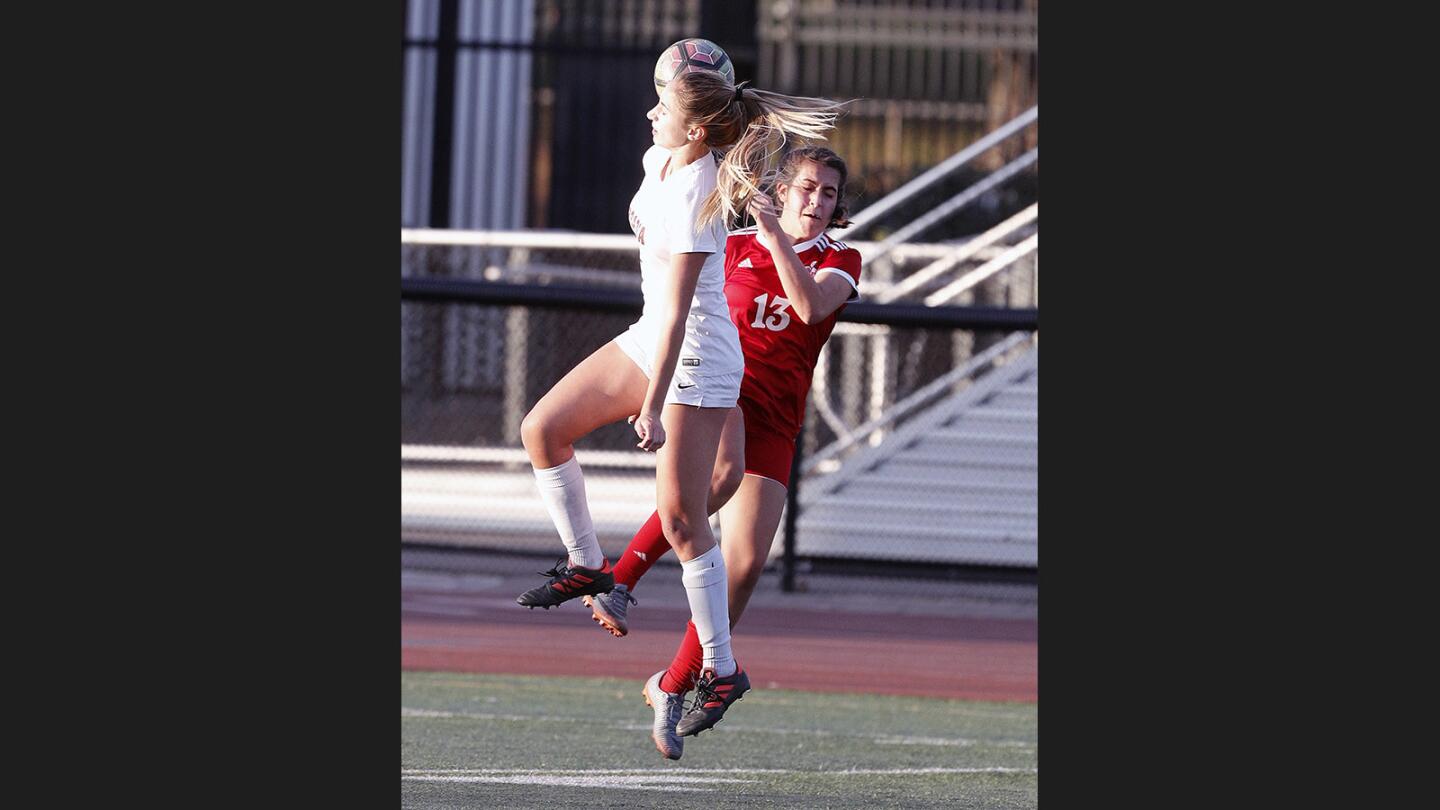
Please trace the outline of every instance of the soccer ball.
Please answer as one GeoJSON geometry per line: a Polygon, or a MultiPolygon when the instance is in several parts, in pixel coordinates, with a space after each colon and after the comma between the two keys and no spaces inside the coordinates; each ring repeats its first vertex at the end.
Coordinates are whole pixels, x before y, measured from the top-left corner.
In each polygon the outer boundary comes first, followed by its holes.
{"type": "Polygon", "coordinates": [[[712,41],[699,38],[688,38],[676,42],[666,48],[657,61],[653,76],[657,94],[671,81],[682,73],[709,70],[717,71],[732,87],[734,83],[734,67],[726,52],[712,41]]]}

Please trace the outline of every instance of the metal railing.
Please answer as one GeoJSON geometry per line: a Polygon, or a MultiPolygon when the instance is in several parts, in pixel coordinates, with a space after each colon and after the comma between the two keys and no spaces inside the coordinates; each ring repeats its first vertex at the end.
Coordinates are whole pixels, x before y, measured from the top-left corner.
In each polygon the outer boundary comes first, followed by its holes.
{"type": "MultiPolygon", "coordinates": [[[[401,444],[401,462],[410,462],[527,465],[531,463],[526,450],[519,447],[485,447],[450,445],[413,445],[401,444]]],[[[575,450],[575,456],[582,465],[589,466],[621,468],[654,469],[657,463],[655,454],[643,452],[592,450],[575,450]]]]}
{"type": "Polygon", "coordinates": [[[926,297],[924,301],[926,306],[939,306],[956,297],[1038,249],[1038,234],[1031,236],[978,268],[967,273],[942,289],[926,297]]]}
{"type": "Polygon", "coordinates": [[[919,289],[960,263],[980,255],[982,251],[1039,218],[1037,202],[968,242],[960,248],[917,271],[908,275],[901,281],[876,294],[873,298],[881,303],[889,303],[919,289]]]}
{"type": "MultiPolygon", "coordinates": [[[[443,248],[448,247],[496,248],[504,251],[477,253],[451,263],[447,275],[508,282],[563,281],[641,289],[638,261],[638,247],[632,235],[533,230],[501,230],[401,229],[402,246],[443,248]],[[548,251],[567,255],[568,263],[553,258],[535,259],[535,254],[548,251]],[[608,256],[600,267],[595,255],[608,256]],[[612,269],[622,264],[628,269],[612,269]]],[[[921,282],[929,281],[958,262],[976,258],[986,262],[1002,254],[1004,247],[994,247],[994,242],[1012,232],[986,233],[960,246],[946,243],[909,243],[891,248],[887,255],[893,265],[906,267],[924,262],[928,274],[921,282]]],[[[875,278],[864,278],[863,299],[893,304],[919,285],[906,286],[900,293],[892,293],[893,283],[875,278]]],[[[850,240],[841,231],[834,235],[859,252],[866,263],[879,253],[881,242],[850,240]]],[[[401,277],[423,276],[417,261],[406,261],[402,255],[401,277]]]]}
{"type": "Polygon", "coordinates": [[[802,476],[813,472],[826,473],[833,472],[839,468],[837,460],[840,455],[901,420],[918,409],[932,402],[935,398],[983,369],[988,369],[995,361],[1023,344],[1028,345],[1039,340],[1036,334],[1016,331],[1001,342],[972,358],[963,365],[929,383],[884,412],[807,458],[801,468],[802,476]]]}
{"type": "Polygon", "coordinates": [[[1038,105],[1036,105],[895,190],[851,217],[853,232],[859,232],[872,225],[885,215],[994,147],[1038,120],[1038,105]]]}
{"type": "Polygon", "coordinates": [[[1031,165],[1038,160],[1038,146],[998,170],[912,221],[885,238],[878,247],[873,258],[877,260],[883,257],[896,247],[955,213],[1031,165]]]}
{"type": "MultiPolygon", "coordinates": [[[[862,254],[866,263],[868,289],[880,303],[889,303],[911,294],[919,294],[928,284],[943,283],[943,287],[922,297],[924,306],[936,306],[952,301],[1034,253],[1038,248],[1038,236],[1032,236],[1016,246],[998,247],[997,242],[1038,226],[1038,202],[928,265],[908,274],[898,273],[894,255],[915,237],[976,201],[1039,161],[1037,146],[890,233],[862,254]],[[972,259],[981,259],[983,265],[965,273],[963,264],[972,259]],[[946,284],[944,275],[953,271],[962,275],[946,284]]],[[[1038,121],[1037,104],[863,210],[853,218],[852,233],[861,233],[893,214],[988,151],[1021,134],[1038,121]]],[[[872,422],[880,420],[893,400],[886,397],[886,382],[892,370],[891,335],[884,327],[866,334],[871,397],[867,408],[872,422]]],[[[820,408],[820,416],[839,435],[847,435],[836,427],[844,423],[828,411],[820,408]]],[[[872,446],[883,441],[886,432],[877,428],[868,434],[872,446]]],[[[1038,298],[1037,274],[1032,271],[1029,298],[1038,298]]],[[[843,332],[837,341],[854,344],[861,338],[843,332]]],[[[857,358],[861,352],[849,351],[846,358],[857,358]]]]}

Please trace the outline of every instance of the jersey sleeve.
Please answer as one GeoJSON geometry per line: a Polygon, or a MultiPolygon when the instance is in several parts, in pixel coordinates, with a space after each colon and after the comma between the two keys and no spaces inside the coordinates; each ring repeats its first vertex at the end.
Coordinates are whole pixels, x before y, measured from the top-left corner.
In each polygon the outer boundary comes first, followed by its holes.
{"type": "Polygon", "coordinates": [[[858,286],[861,272],[861,259],[858,251],[848,247],[837,251],[829,252],[821,261],[814,274],[817,283],[824,274],[834,274],[840,276],[850,284],[852,291],[846,302],[858,300],[860,295],[858,286]]]}
{"type": "MultiPolygon", "coordinates": [[[[673,198],[669,200],[663,213],[665,224],[667,248],[672,255],[679,253],[713,253],[723,250],[723,245],[717,243],[716,227],[712,226],[700,228],[696,227],[705,198],[713,188],[700,184],[691,184],[677,190],[673,198]]],[[[723,226],[717,230],[723,235],[723,226]]]]}

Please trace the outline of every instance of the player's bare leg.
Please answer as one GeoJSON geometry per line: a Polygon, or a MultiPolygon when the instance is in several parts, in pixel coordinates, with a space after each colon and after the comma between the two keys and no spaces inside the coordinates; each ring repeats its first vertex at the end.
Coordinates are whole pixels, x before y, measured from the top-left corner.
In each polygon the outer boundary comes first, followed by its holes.
{"type": "MultiPolygon", "coordinates": [[[[640,578],[671,548],[663,533],[657,510],[637,532],[615,563],[613,570],[615,585],[611,593],[584,597],[584,603],[592,608],[592,619],[618,638],[628,634],[628,607],[638,603],[632,593],[640,578]]],[[[708,503],[708,514],[714,515],[737,491],[744,477],[744,420],[740,408],[734,407],[728,415],[722,431],[715,464],[712,473],[708,503]]]]}
{"type": "Polygon", "coordinates": [[[718,446],[729,411],[672,405],[665,410],[667,434],[672,437],[666,448],[673,450],[667,459],[663,449],[657,465],[657,500],[662,529],[682,564],[682,577],[703,657],[703,672],[697,684],[697,705],[676,725],[677,733],[683,735],[710,727],[715,711],[740,698],[750,688],[747,673],[735,662],[730,644],[728,594],[725,560],[710,531],[708,516],[708,494],[718,446]]]}
{"type": "Polygon", "coordinates": [[[567,558],[542,575],[549,577],[548,582],[517,597],[518,605],[548,608],[580,596],[609,592],[613,586],[613,574],[599,547],[588,506],[583,477],[574,455],[573,442],[602,426],[625,419],[640,408],[649,383],[643,372],[612,342],[598,349],[563,377],[535,406],[521,423],[521,437],[533,465],[541,497],[567,551],[567,558]]]}
{"type": "MultiPolygon", "coordinates": [[[[783,514],[787,491],[777,481],[747,473],[739,490],[721,511],[721,526],[724,540],[721,544],[727,567],[730,627],[734,630],[763,572],[773,540],[783,514]]],[[[702,650],[692,629],[687,630],[662,683],[664,689],[674,692],[684,692],[693,688],[696,675],[703,667],[702,650]]]]}
{"type": "Polygon", "coordinates": [[[719,513],[724,540],[722,545],[729,579],[728,601],[731,627],[737,623],[761,577],[782,518],[787,496],[787,488],[775,480],[748,473],[733,496],[719,513]]]}
{"type": "Polygon", "coordinates": [[[555,467],[574,457],[573,443],[602,426],[626,419],[640,410],[648,385],[648,379],[640,369],[613,341],[598,349],[572,369],[541,398],[521,422],[521,438],[533,466],[540,468],[555,467]]]}
{"type": "Polygon", "coordinates": [[[668,441],[657,456],[657,511],[660,515],[662,531],[683,564],[709,552],[716,544],[709,523],[709,495],[712,475],[724,428],[732,409],[696,407],[672,403],[665,406],[662,417],[668,441]]]}
{"type": "Polygon", "coordinates": [[[712,473],[708,507],[711,516],[720,511],[737,492],[745,476],[745,465],[744,444],[745,432],[743,411],[738,406],[730,410],[723,428],[712,473]]]}
{"type": "Polygon", "coordinates": [[[681,562],[687,595],[707,662],[727,675],[735,670],[729,644],[728,599],[724,560],[709,526],[708,497],[712,473],[720,438],[730,410],[670,404],[665,407],[663,418],[668,441],[657,457],[657,510],[665,537],[681,562]]]}

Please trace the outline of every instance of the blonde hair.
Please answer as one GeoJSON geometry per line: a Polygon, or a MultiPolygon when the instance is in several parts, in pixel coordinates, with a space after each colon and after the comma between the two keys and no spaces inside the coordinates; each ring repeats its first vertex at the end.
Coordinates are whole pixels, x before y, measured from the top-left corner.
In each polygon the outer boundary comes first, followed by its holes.
{"type": "Polygon", "coordinates": [[[702,204],[697,229],[722,216],[727,226],[743,214],[755,194],[775,181],[786,146],[792,136],[823,141],[848,102],[788,95],[729,84],[713,71],[699,71],[680,75],[671,83],[678,111],[689,125],[706,128],[706,145],[724,153],[717,170],[717,187],[702,204]]]}

